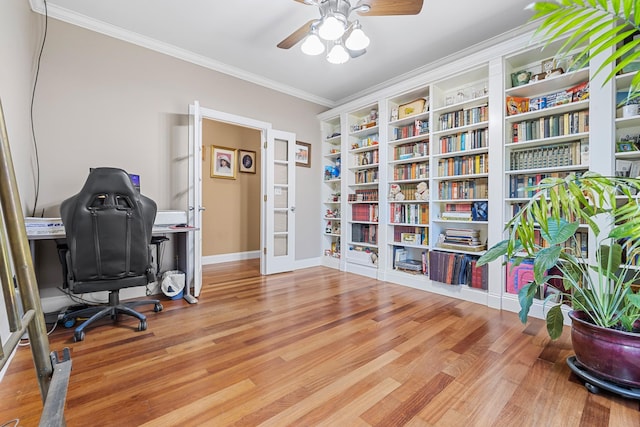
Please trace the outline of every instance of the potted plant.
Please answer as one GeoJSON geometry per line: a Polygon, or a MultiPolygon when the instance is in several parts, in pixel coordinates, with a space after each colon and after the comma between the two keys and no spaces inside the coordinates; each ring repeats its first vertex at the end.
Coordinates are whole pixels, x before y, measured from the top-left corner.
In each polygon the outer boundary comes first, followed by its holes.
{"type": "MultiPolygon", "coordinates": [[[[606,177],[588,172],[580,176],[570,175],[565,178],[547,178],[537,185],[535,195],[505,226],[508,238],[490,248],[479,260],[480,265],[500,258],[516,266],[526,259],[533,259],[533,281],[518,291],[521,321],[525,323],[536,296],[541,294],[549,336],[554,340],[561,335],[566,313],[572,318],[572,341],[578,362],[597,377],[616,384],[637,389],[640,385],[640,298],[635,286],[640,280],[640,178],[606,177]],[[579,228],[588,229],[595,253],[589,256],[580,250],[575,234],[579,228]]],[[[637,0],[559,0],[555,2],[535,2],[530,6],[535,12],[533,19],[540,19],[537,34],[545,38],[547,44],[564,39],[558,55],[573,55],[573,68],[581,68],[604,52],[609,52],[594,75],[606,69],[611,70],[604,80],[609,81],[635,61],[640,60],[640,39],[632,37],[640,32],[640,27],[635,19],[637,0]]],[[[640,97],[640,74],[636,73],[632,80],[628,100],[640,97]]]]}

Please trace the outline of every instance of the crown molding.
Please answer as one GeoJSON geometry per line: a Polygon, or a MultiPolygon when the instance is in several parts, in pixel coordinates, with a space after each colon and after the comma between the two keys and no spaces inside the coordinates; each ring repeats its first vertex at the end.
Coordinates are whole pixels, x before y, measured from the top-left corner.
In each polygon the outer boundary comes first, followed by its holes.
{"type": "MultiPolygon", "coordinates": [[[[86,16],[55,5],[47,4],[47,16],[64,22],[121,40],[197,65],[261,86],[307,101],[333,109],[338,104],[334,101],[311,94],[246,71],[166,43],[161,42],[101,21],[90,18],[86,16]]],[[[31,8],[34,12],[45,15],[44,0],[29,0],[31,8]]]]}

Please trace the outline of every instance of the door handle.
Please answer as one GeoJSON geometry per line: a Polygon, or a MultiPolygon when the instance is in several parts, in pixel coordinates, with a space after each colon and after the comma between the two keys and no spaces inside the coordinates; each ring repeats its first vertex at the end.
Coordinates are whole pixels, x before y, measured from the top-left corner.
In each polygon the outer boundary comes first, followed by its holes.
{"type": "Polygon", "coordinates": [[[293,207],[290,207],[291,212],[295,212],[295,208],[296,210],[295,206],[291,206],[293,207]]]}

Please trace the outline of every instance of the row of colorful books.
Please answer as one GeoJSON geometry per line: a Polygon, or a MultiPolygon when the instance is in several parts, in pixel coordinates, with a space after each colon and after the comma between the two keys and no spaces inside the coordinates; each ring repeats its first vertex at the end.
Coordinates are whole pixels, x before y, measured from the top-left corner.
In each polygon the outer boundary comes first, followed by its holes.
{"type": "Polygon", "coordinates": [[[454,181],[445,181],[439,182],[438,192],[440,200],[469,199],[484,199],[488,197],[488,187],[487,178],[481,179],[454,181]]]}
{"type": "Polygon", "coordinates": [[[403,139],[415,136],[424,134],[429,132],[429,120],[415,120],[413,124],[411,124],[404,126],[393,128],[391,140],[396,140],[403,139]]]}
{"type": "Polygon", "coordinates": [[[439,176],[452,176],[488,173],[488,154],[486,153],[470,156],[458,156],[450,158],[440,159],[438,163],[438,172],[439,176]]]}
{"type": "Polygon", "coordinates": [[[379,208],[378,204],[351,204],[352,212],[352,221],[362,221],[377,222],[379,217],[379,208]]]}
{"type": "Polygon", "coordinates": [[[359,171],[356,171],[354,175],[355,183],[357,184],[370,183],[374,183],[378,182],[379,176],[379,172],[377,168],[375,169],[371,169],[359,171]]]}
{"type": "Polygon", "coordinates": [[[348,195],[348,202],[361,202],[366,201],[377,202],[379,199],[378,189],[356,189],[355,192],[348,195]]]}
{"type": "Polygon", "coordinates": [[[462,151],[488,147],[488,129],[484,128],[485,129],[475,129],[468,132],[463,132],[456,134],[439,137],[440,149],[440,154],[462,151]]]}
{"type": "Polygon", "coordinates": [[[446,130],[487,121],[489,117],[489,110],[488,105],[484,105],[480,106],[471,107],[447,113],[443,113],[439,118],[440,130],[446,130]]]}
{"type": "Polygon", "coordinates": [[[585,139],[581,141],[573,141],[560,144],[556,144],[524,150],[519,150],[510,152],[510,161],[509,166],[512,171],[525,169],[529,169],[559,167],[575,165],[588,165],[589,140],[585,139]]]}
{"type": "Polygon", "coordinates": [[[479,289],[488,289],[488,272],[487,265],[477,267],[477,257],[472,255],[451,253],[438,251],[431,251],[429,256],[430,278],[435,281],[447,284],[456,285],[464,285],[479,289]]]}
{"type": "Polygon", "coordinates": [[[404,224],[419,224],[424,225],[429,224],[429,205],[425,203],[416,204],[404,203],[390,203],[390,215],[391,223],[404,224]]]}
{"type": "Polygon", "coordinates": [[[394,166],[393,171],[393,179],[396,180],[421,179],[428,179],[429,175],[429,165],[428,161],[423,163],[415,163],[398,165],[394,166]]]}
{"type": "Polygon", "coordinates": [[[528,174],[514,175],[510,175],[509,180],[509,198],[531,198],[536,192],[535,186],[537,186],[544,178],[563,178],[569,175],[569,172],[549,172],[547,173],[528,174]]]}
{"type": "Polygon", "coordinates": [[[421,141],[413,143],[410,143],[399,145],[393,148],[393,160],[402,160],[419,157],[423,157],[428,156],[429,152],[429,144],[428,140],[426,141],[421,141]]]}
{"type": "Polygon", "coordinates": [[[511,132],[512,134],[512,142],[514,143],[546,138],[571,135],[581,133],[585,133],[589,131],[589,113],[587,109],[582,111],[542,117],[537,119],[524,121],[513,123],[511,132]]]}

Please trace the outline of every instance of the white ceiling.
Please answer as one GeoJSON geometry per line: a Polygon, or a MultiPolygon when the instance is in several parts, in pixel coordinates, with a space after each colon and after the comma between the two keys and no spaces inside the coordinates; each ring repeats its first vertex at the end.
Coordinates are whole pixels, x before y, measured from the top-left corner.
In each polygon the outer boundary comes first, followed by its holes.
{"type": "MultiPolygon", "coordinates": [[[[288,50],[278,49],[276,45],[306,22],[320,16],[317,7],[289,0],[47,0],[49,16],[142,45],[315,102],[332,107],[367,93],[377,86],[398,80],[400,75],[415,74],[419,68],[476,44],[505,33],[526,24],[533,12],[524,9],[532,0],[425,0],[421,13],[414,16],[386,16],[360,17],[361,25],[372,41],[366,54],[340,65],[329,64],[322,56],[310,57],[301,52],[300,43],[288,50]]],[[[35,11],[44,12],[43,0],[30,0],[35,11]]]]}

